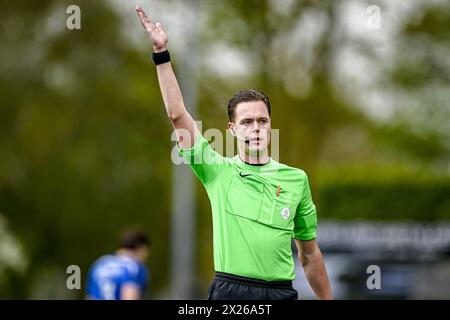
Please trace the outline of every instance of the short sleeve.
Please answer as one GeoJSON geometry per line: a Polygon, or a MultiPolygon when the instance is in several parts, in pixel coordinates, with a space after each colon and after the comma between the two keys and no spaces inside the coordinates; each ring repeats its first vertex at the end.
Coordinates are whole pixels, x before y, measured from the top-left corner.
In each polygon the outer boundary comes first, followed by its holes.
{"type": "Polygon", "coordinates": [[[143,264],[139,263],[135,263],[137,264],[128,265],[125,269],[125,270],[122,281],[123,284],[127,283],[128,284],[132,284],[136,286],[140,289],[141,293],[141,295],[143,294],[146,288],[148,280],[148,273],[146,268],[143,264]]]}
{"type": "Polygon", "coordinates": [[[217,175],[218,170],[218,166],[222,160],[222,156],[212,149],[208,141],[200,134],[199,134],[194,145],[190,148],[180,148],[177,141],[177,147],[179,154],[192,169],[194,173],[203,184],[205,184],[213,180],[217,175]]]}
{"type": "Polygon", "coordinates": [[[304,177],[302,197],[299,206],[297,207],[296,214],[294,220],[294,238],[300,240],[312,240],[316,238],[317,222],[317,215],[316,208],[313,202],[310,188],[307,175],[304,172],[304,177]]]}

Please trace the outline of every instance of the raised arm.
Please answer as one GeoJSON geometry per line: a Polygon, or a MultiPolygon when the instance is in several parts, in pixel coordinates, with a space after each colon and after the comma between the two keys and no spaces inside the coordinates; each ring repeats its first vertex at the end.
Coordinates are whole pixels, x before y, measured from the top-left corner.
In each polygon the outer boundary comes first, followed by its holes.
{"type": "MultiPolygon", "coordinates": [[[[157,74],[160,88],[167,114],[174,128],[177,135],[178,143],[181,148],[189,148],[193,146],[199,133],[198,129],[193,119],[186,109],[178,83],[170,62],[156,65],[157,74]]],[[[155,53],[162,52],[167,50],[168,37],[159,21],[155,24],[148,18],[140,6],[136,6],[136,11],[141,21],[149,36],[155,53]]]]}

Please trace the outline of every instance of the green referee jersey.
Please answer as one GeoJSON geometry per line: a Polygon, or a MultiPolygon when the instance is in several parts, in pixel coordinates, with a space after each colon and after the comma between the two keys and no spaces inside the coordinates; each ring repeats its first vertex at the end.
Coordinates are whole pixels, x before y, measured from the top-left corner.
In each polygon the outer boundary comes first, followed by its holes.
{"type": "Polygon", "coordinates": [[[215,271],[222,272],[270,281],[275,280],[291,280],[295,278],[291,242],[292,237],[301,240],[311,240],[316,238],[317,215],[315,206],[312,199],[307,177],[304,171],[279,163],[272,159],[265,165],[249,165],[242,161],[238,155],[232,158],[224,157],[213,150],[206,139],[199,134],[193,148],[183,149],[177,145],[180,155],[192,169],[206,189],[212,208],[214,262],[215,271]]]}

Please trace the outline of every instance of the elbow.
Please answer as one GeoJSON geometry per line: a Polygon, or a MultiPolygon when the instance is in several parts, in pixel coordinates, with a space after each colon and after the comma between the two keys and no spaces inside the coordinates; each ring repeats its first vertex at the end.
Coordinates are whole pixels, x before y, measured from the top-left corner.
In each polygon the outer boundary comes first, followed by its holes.
{"type": "Polygon", "coordinates": [[[312,251],[307,253],[303,252],[300,255],[300,261],[303,267],[305,268],[308,264],[314,263],[318,260],[316,259],[321,259],[321,257],[320,250],[316,249],[315,249],[312,251]]]}
{"type": "Polygon", "coordinates": [[[183,117],[184,113],[185,112],[174,111],[170,111],[169,113],[168,111],[168,116],[171,122],[174,123],[178,121],[179,119],[183,117]]]}
{"type": "Polygon", "coordinates": [[[301,264],[303,268],[308,264],[308,257],[304,255],[300,255],[299,258],[301,264]]]}

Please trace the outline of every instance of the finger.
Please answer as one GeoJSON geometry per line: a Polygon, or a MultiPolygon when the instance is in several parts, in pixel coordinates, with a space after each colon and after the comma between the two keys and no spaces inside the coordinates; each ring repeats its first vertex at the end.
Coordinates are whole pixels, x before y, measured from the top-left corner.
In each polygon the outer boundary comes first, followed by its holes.
{"type": "Polygon", "coordinates": [[[136,10],[137,13],[141,23],[142,24],[144,25],[144,18],[145,20],[144,16],[141,11],[136,10]]]}
{"type": "Polygon", "coordinates": [[[146,14],[142,11],[137,11],[137,13],[142,23],[146,22],[144,21],[148,19],[145,15],[146,14]]]}
{"type": "Polygon", "coordinates": [[[152,23],[151,22],[151,21],[147,16],[143,10],[140,6],[136,6],[136,11],[141,20],[141,21],[146,22],[152,23]]]}
{"type": "Polygon", "coordinates": [[[144,15],[145,15],[145,13],[142,8],[138,5],[135,7],[136,12],[141,13],[144,15]]]}
{"type": "Polygon", "coordinates": [[[148,33],[149,32],[153,32],[155,29],[155,25],[153,23],[149,22],[146,22],[148,23],[144,23],[146,24],[144,25],[148,33]]]}
{"type": "Polygon", "coordinates": [[[160,22],[157,22],[155,26],[156,30],[159,32],[163,32],[162,26],[160,22]]]}
{"type": "Polygon", "coordinates": [[[155,28],[154,24],[151,21],[145,14],[142,10],[140,10],[136,9],[137,12],[139,16],[141,23],[143,26],[147,31],[148,32],[153,32],[155,28]]]}
{"type": "Polygon", "coordinates": [[[140,6],[136,6],[135,10],[139,17],[141,18],[143,15],[143,11],[141,7],[140,6]]]}

